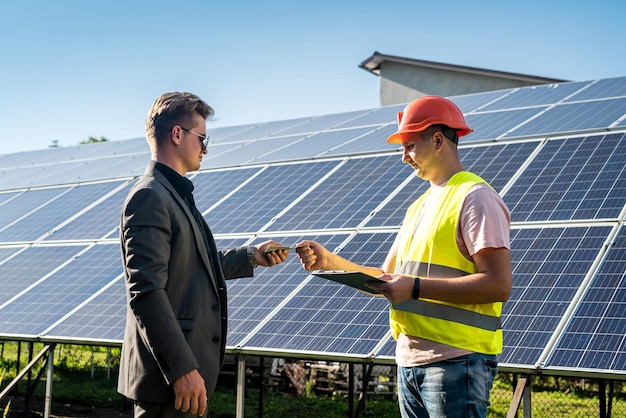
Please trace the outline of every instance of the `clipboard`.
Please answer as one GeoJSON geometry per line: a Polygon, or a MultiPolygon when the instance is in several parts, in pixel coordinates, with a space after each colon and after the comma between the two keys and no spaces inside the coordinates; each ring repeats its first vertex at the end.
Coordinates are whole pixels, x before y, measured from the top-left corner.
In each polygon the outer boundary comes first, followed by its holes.
{"type": "Polygon", "coordinates": [[[371,281],[375,281],[383,283],[387,282],[361,272],[333,271],[317,271],[310,274],[315,276],[327,279],[341,284],[346,285],[373,296],[382,296],[382,294],[367,286],[364,282],[371,281]]]}
{"type": "MultiPolygon", "coordinates": [[[[365,285],[365,282],[370,281],[385,283],[385,281],[369,275],[359,272],[335,271],[315,271],[310,274],[352,287],[371,296],[384,296],[380,293],[378,293],[373,289],[365,285]]],[[[399,304],[392,304],[393,308],[399,310],[418,314],[422,313],[421,306],[422,301],[410,299],[399,304]]]]}

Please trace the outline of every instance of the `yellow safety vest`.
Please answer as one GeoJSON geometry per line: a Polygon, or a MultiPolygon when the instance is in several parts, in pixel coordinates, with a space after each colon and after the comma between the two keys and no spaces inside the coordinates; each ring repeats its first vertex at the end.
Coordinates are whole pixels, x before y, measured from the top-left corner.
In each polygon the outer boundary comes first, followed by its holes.
{"type": "MultiPolygon", "coordinates": [[[[452,176],[428,212],[423,214],[419,226],[415,229],[416,222],[430,189],[408,208],[400,235],[395,272],[420,277],[450,278],[475,273],[477,268],[474,263],[463,256],[458,247],[456,239],[457,229],[464,200],[470,189],[477,184],[482,183],[487,184],[482,178],[469,172],[463,171],[452,176]]],[[[411,300],[391,308],[390,315],[390,325],[395,339],[401,333],[484,354],[498,354],[502,351],[501,302],[482,304],[459,304],[427,299],[421,299],[417,301],[411,300]]]]}

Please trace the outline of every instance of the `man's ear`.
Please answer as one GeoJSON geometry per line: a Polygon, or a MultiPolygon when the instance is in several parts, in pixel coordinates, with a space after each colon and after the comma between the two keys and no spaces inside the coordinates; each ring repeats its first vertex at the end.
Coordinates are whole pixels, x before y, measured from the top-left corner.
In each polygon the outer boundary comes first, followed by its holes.
{"type": "Polygon", "coordinates": [[[170,140],[176,145],[180,145],[180,143],[182,139],[182,130],[179,125],[175,125],[171,130],[170,133],[170,140]]]}
{"type": "Polygon", "coordinates": [[[433,135],[437,149],[440,149],[442,146],[445,138],[444,138],[442,133],[438,131],[433,135]]]}

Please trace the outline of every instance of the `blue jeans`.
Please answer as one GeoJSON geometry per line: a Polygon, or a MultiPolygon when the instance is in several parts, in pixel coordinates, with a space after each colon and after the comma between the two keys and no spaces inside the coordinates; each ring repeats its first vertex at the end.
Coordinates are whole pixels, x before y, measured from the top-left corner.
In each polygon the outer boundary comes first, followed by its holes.
{"type": "Polygon", "coordinates": [[[482,418],[486,417],[489,404],[489,395],[497,370],[497,361],[495,356],[475,353],[423,366],[409,367],[398,367],[398,391],[400,411],[403,418],[449,418],[453,417],[464,418],[482,418]]]}

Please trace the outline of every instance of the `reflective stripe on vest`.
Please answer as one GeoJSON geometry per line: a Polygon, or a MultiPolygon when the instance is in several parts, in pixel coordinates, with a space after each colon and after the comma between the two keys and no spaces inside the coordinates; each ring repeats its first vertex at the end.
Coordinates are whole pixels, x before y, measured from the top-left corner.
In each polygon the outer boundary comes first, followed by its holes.
{"type": "MultiPolygon", "coordinates": [[[[465,197],[471,188],[477,184],[486,182],[479,177],[469,172],[461,172],[452,176],[436,201],[423,216],[419,226],[415,230],[415,224],[430,190],[417,200],[408,210],[401,230],[395,272],[420,277],[451,278],[476,273],[476,266],[462,255],[456,242],[457,229],[461,211],[465,197]]],[[[480,353],[497,354],[502,351],[501,303],[473,304],[458,304],[425,299],[410,301],[394,306],[390,313],[390,324],[395,338],[401,333],[480,353]]]]}

